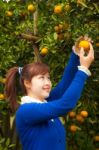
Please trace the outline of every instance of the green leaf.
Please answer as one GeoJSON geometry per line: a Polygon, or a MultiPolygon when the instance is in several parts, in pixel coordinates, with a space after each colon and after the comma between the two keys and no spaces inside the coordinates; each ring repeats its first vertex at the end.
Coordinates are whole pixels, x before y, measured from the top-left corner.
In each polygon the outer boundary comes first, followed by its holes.
{"type": "Polygon", "coordinates": [[[58,37],[56,32],[54,32],[53,37],[54,35],[54,40],[57,40],[58,37]]]}
{"type": "Polygon", "coordinates": [[[99,14],[99,8],[97,4],[93,3],[93,4],[99,14]]]}
{"type": "Polygon", "coordinates": [[[0,138],[0,144],[4,143],[5,139],[6,138],[2,138],[1,140],[0,138]]]}
{"type": "Polygon", "coordinates": [[[78,2],[84,7],[88,8],[88,7],[84,2],[80,1],[78,2]]]}
{"type": "Polygon", "coordinates": [[[10,143],[10,139],[8,138],[6,142],[6,146],[8,147],[10,143]]]}
{"type": "Polygon", "coordinates": [[[12,144],[8,146],[10,148],[15,147],[15,144],[12,144]]]}

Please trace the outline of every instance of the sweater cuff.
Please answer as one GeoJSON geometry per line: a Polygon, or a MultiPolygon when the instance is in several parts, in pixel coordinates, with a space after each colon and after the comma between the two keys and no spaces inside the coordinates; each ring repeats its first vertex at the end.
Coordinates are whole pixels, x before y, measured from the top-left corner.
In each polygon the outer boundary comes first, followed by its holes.
{"type": "Polygon", "coordinates": [[[78,66],[78,70],[80,70],[84,72],[89,76],[91,76],[91,73],[89,69],[84,66],[78,66]]]}

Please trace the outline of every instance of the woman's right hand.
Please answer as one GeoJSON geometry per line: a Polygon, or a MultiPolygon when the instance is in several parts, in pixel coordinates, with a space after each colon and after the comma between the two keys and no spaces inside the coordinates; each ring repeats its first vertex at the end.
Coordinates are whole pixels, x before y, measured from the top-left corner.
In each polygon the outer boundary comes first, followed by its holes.
{"type": "Polygon", "coordinates": [[[93,43],[92,39],[87,35],[83,35],[85,36],[80,36],[76,41],[74,47],[73,45],[72,49],[76,55],[79,55],[80,51],[79,47],[79,43],[84,40],[88,41],[89,43],[93,43]]]}
{"type": "Polygon", "coordinates": [[[85,53],[85,52],[83,48],[80,49],[80,53],[78,54],[79,56],[80,61],[80,65],[85,67],[88,68],[89,68],[92,63],[94,60],[94,52],[92,44],[90,42],[90,49],[88,53],[87,54],[86,56],[85,53]]]}

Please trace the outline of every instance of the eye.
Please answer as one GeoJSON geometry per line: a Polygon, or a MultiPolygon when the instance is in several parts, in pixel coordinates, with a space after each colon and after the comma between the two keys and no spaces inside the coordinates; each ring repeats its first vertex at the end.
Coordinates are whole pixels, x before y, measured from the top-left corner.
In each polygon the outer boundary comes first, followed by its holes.
{"type": "Polygon", "coordinates": [[[44,79],[44,76],[42,75],[39,77],[42,79],[44,79]]]}
{"type": "Polygon", "coordinates": [[[50,76],[46,77],[50,80],[50,76]]]}

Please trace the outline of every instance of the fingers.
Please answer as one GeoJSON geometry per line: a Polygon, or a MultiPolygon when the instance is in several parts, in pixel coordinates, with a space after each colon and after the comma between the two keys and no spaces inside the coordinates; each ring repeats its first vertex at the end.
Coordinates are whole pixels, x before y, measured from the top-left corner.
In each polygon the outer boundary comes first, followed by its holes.
{"type": "Polygon", "coordinates": [[[89,43],[90,45],[90,49],[88,55],[89,56],[94,56],[94,51],[93,47],[91,43],[89,43]]]}
{"type": "Polygon", "coordinates": [[[75,46],[73,44],[72,50],[75,51],[75,46]]]}
{"type": "Polygon", "coordinates": [[[90,43],[94,43],[93,42],[92,38],[88,37],[88,34],[86,34],[85,36],[84,34],[84,39],[90,42],[90,43]]]}
{"type": "Polygon", "coordinates": [[[89,39],[88,34],[85,34],[84,37],[85,40],[88,40],[89,39]]]}
{"type": "Polygon", "coordinates": [[[80,51],[79,56],[81,57],[85,55],[85,52],[83,48],[81,48],[80,51]]]}
{"type": "Polygon", "coordinates": [[[80,51],[83,51],[79,49],[79,42],[83,40],[87,40],[89,42],[91,51],[89,49],[90,53],[89,52],[88,53],[86,53],[86,55],[85,55],[85,51],[84,52],[81,52],[81,54],[83,54],[84,56],[88,56],[89,55],[90,56],[90,55],[94,55],[94,51],[92,46],[91,43],[93,43],[92,39],[88,37],[88,34],[85,34],[84,36],[81,36],[76,40],[75,45],[73,46],[73,50],[77,55],[80,56],[80,51]],[[93,52],[92,51],[93,51],[93,52]],[[92,53],[93,53],[93,54],[92,53]]]}
{"type": "Polygon", "coordinates": [[[82,39],[83,41],[83,36],[80,36],[76,41],[77,45],[82,39]]]}

